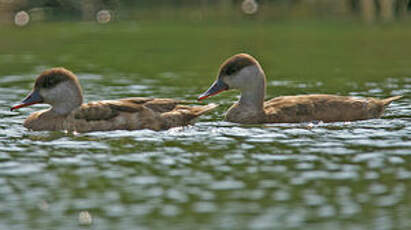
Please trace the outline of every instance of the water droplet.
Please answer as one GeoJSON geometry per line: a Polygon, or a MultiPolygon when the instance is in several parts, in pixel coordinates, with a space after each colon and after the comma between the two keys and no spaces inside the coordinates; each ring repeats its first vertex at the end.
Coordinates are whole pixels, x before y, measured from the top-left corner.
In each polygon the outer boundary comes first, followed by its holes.
{"type": "Polygon", "coordinates": [[[78,220],[79,224],[82,225],[91,225],[92,223],[92,218],[91,214],[87,211],[82,211],[79,213],[78,220]]]}

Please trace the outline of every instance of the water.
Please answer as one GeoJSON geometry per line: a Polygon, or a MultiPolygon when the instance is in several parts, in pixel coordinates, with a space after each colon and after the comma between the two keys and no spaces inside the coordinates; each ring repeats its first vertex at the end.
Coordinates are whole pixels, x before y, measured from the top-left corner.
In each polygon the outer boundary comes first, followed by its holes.
{"type": "MultiPolygon", "coordinates": [[[[402,99],[391,104],[382,118],[356,122],[242,125],[222,121],[224,112],[236,99],[236,93],[225,93],[206,101],[222,104],[217,110],[198,119],[195,125],[158,132],[148,130],[99,132],[81,134],[58,132],[30,132],[21,125],[28,114],[48,106],[37,105],[14,112],[9,111],[10,106],[20,101],[30,91],[35,75],[48,66],[61,65],[74,69],[81,81],[87,101],[135,96],[169,97],[192,100],[212,83],[219,61],[211,58],[208,62],[197,63],[221,51],[216,47],[200,57],[178,64],[178,60],[184,60],[192,47],[176,54],[170,70],[142,58],[132,64],[120,64],[137,54],[124,54],[123,59],[109,63],[96,57],[85,64],[82,48],[93,44],[101,49],[104,43],[109,49],[105,55],[121,58],[116,51],[127,49],[101,40],[78,40],[69,46],[74,50],[66,55],[67,61],[54,60],[46,55],[58,46],[51,44],[49,50],[33,47],[19,47],[23,43],[17,39],[14,53],[3,47],[4,54],[16,61],[3,64],[0,87],[0,229],[85,229],[247,229],[411,229],[411,135],[411,109],[409,96],[411,92],[411,70],[407,62],[382,63],[386,57],[376,56],[372,53],[358,54],[373,58],[365,61],[366,68],[356,66],[345,52],[340,54],[343,69],[332,72],[334,61],[307,69],[297,55],[294,68],[268,63],[270,59],[277,60],[261,47],[252,47],[250,52],[267,53],[267,59],[261,60],[268,76],[268,97],[315,92],[384,98],[389,96],[406,95],[402,99]],[[91,215],[92,225],[80,221],[78,216],[85,211],[91,215]],[[23,54],[30,58],[22,59],[23,54]]],[[[223,29],[209,28],[207,39],[219,39],[225,45],[228,41],[211,32],[223,29]]],[[[173,55],[158,48],[147,56],[154,57],[173,55]]],[[[22,37],[27,33],[33,33],[29,31],[8,31],[8,37],[22,37]]],[[[60,30],[60,25],[46,25],[39,29],[55,31],[60,30]]],[[[290,59],[294,51],[279,49],[280,55],[290,59]]],[[[313,55],[312,64],[322,60],[323,51],[313,55]]],[[[396,60],[409,60],[408,52],[399,53],[396,60]]],[[[346,29],[340,33],[356,35],[358,28],[346,29]]],[[[156,46],[148,41],[140,45],[148,50],[156,46]]],[[[119,24],[110,30],[121,31],[128,26],[119,24]]],[[[100,28],[90,34],[96,37],[106,29],[100,28]]],[[[170,43],[180,39],[180,35],[172,35],[170,43]]],[[[200,37],[196,28],[186,27],[196,33],[193,37],[200,37]]],[[[302,31],[304,41],[312,33],[302,31]]],[[[165,56],[158,60],[168,67],[165,56]]],[[[163,34],[162,30],[152,29],[155,34],[163,34]]],[[[91,25],[79,25],[79,31],[91,25]]],[[[280,25],[280,29],[293,33],[295,28],[288,31],[280,25]]],[[[400,50],[393,41],[391,48],[400,50]]],[[[358,51],[366,53],[370,46],[358,51]]],[[[350,46],[350,40],[341,45],[350,46]]],[[[378,33],[372,28],[370,34],[378,33]]],[[[159,44],[164,47],[171,44],[159,44]]]]}

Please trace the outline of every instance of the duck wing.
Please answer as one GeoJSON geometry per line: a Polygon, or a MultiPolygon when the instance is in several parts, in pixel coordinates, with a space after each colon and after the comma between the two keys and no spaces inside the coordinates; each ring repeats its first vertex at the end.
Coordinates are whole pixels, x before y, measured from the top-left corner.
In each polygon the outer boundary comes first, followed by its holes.
{"type": "Polygon", "coordinates": [[[119,115],[122,112],[134,113],[149,109],[157,113],[162,113],[171,111],[175,108],[178,103],[187,103],[187,102],[171,99],[159,98],[161,99],[153,98],[133,97],[135,98],[127,98],[116,100],[106,100],[102,101],[90,102],[81,106],[75,113],[74,117],[77,119],[84,119],[89,121],[94,120],[108,120],[119,115]]]}
{"type": "Polygon", "coordinates": [[[147,98],[124,98],[126,99],[100,101],[84,104],[74,112],[74,117],[78,122],[75,124],[83,124],[81,121],[86,121],[83,125],[88,127],[76,127],[77,130],[90,130],[137,129],[142,129],[146,128],[156,130],[167,129],[173,127],[187,125],[195,118],[213,109],[218,105],[212,104],[201,106],[190,106],[181,104],[188,104],[188,102],[171,99],[159,98],[161,99],[147,98]]]}
{"type": "Polygon", "coordinates": [[[373,98],[360,98],[344,96],[317,94],[311,95],[283,96],[274,98],[264,103],[264,106],[267,117],[267,122],[293,123],[297,122],[320,121],[328,122],[343,121],[350,121],[374,118],[381,116],[384,111],[384,107],[394,100],[399,98],[390,98],[381,100],[373,98]]]}
{"type": "Polygon", "coordinates": [[[172,127],[183,126],[190,124],[192,120],[201,115],[212,110],[219,105],[214,104],[210,104],[202,106],[189,106],[190,102],[185,101],[181,100],[177,100],[166,98],[127,98],[125,99],[121,99],[120,101],[133,104],[142,105],[156,113],[160,114],[160,116],[166,124],[167,129],[172,127]]]}
{"type": "Polygon", "coordinates": [[[84,104],[78,109],[74,113],[74,119],[83,119],[89,121],[104,120],[108,120],[113,118],[117,116],[122,112],[126,112],[131,113],[137,112],[143,110],[143,106],[139,104],[136,104],[125,101],[117,100],[106,100],[102,101],[91,102],[84,104]]]}
{"type": "Polygon", "coordinates": [[[134,97],[132,98],[127,98],[119,100],[125,102],[139,105],[143,105],[148,108],[156,112],[162,113],[171,111],[179,104],[189,104],[189,102],[184,101],[165,98],[148,98],[138,97],[134,97]]]}

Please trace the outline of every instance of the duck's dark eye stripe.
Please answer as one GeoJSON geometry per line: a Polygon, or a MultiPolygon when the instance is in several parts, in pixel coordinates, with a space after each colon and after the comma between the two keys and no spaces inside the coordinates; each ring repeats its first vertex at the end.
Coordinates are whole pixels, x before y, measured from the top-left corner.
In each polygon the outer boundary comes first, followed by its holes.
{"type": "Polygon", "coordinates": [[[38,80],[36,83],[36,87],[45,88],[52,88],[54,87],[61,82],[68,80],[67,78],[61,75],[47,75],[38,79],[38,80]]]}
{"type": "Polygon", "coordinates": [[[252,65],[256,64],[257,63],[248,57],[244,57],[244,55],[238,55],[240,56],[235,56],[225,61],[222,65],[221,74],[226,75],[232,75],[236,73],[246,67],[252,65]]]}
{"type": "Polygon", "coordinates": [[[226,69],[226,74],[229,75],[233,74],[233,73],[237,72],[237,70],[236,66],[228,66],[227,71],[226,69]]]}
{"type": "Polygon", "coordinates": [[[225,68],[223,68],[222,72],[226,75],[230,75],[234,74],[240,70],[243,66],[242,66],[237,63],[231,63],[227,64],[225,68]]]}

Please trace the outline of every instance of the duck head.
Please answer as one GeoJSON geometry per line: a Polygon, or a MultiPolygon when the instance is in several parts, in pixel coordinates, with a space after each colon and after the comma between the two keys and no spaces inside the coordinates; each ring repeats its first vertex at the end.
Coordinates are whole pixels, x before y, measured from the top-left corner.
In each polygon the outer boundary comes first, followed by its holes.
{"type": "Polygon", "coordinates": [[[70,113],[74,109],[81,105],[83,99],[81,87],[77,78],[71,71],[63,68],[52,68],[41,73],[37,78],[33,89],[29,95],[22,101],[22,103],[11,108],[13,110],[39,103],[48,104],[52,106],[52,110],[58,114],[63,115],[70,113]]]}
{"type": "Polygon", "coordinates": [[[265,74],[257,60],[249,54],[241,53],[242,54],[237,54],[227,59],[221,66],[218,73],[217,80],[213,83],[209,89],[198,97],[199,101],[227,90],[236,89],[240,91],[242,95],[240,102],[252,101],[250,103],[260,103],[260,100],[263,100],[265,93],[265,74]]]}

